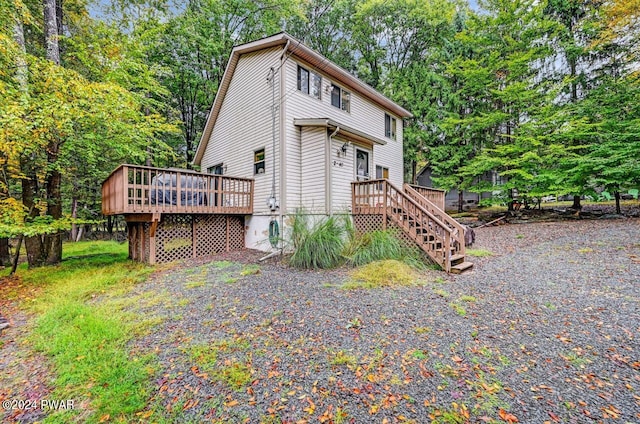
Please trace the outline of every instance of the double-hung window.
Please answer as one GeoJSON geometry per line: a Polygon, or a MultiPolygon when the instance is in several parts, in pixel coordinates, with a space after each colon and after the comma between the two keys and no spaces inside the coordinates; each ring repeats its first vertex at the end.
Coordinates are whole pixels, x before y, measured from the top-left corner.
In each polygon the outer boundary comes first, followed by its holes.
{"type": "Polygon", "coordinates": [[[297,73],[297,88],[298,90],[315,98],[320,99],[321,97],[321,93],[322,77],[312,71],[310,71],[303,67],[298,65],[297,73]]]}
{"type": "Polygon", "coordinates": [[[343,89],[338,86],[331,84],[331,104],[335,107],[339,108],[347,112],[350,112],[350,93],[343,89]]]}
{"type": "Polygon", "coordinates": [[[396,138],[396,119],[388,114],[385,113],[385,136],[388,138],[395,140],[396,138]]]}
{"type": "Polygon", "coordinates": [[[265,149],[261,149],[254,151],[254,174],[264,174],[265,170],[265,149]]]}

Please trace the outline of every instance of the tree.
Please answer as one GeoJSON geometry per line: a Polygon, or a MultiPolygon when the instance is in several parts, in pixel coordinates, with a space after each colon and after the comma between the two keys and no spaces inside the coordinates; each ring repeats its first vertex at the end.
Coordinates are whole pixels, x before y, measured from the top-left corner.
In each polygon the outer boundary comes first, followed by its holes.
{"type": "MultiPolygon", "coordinates": [[[[63,216],[65,179],[71,180],[79,174],[105,177],[108,170],[104,168],[97,172],[90,171],[91,158],[136,159],[150,145],[158,144],[159,135],[172,129],[162,117],[148,110],[144,101],[146,97],[126,89],[114,82],[90,81],[74,70],[61,66],[58,62],[65,63],[65,55],[56,54],[59,26],[55,21],[60,15],[59,9],[52,14],[55,3],[45,3],[46,16],[45,25],[47,37],[41,49],[28,43],[33,41],[19,36],[22,21],[33,25],[29,14],[11,15],[15,20],[15,37],[9,38],[6,33],[1,33],[0,40],[6,47],[0,55],[0,62],[18,64],[8,67],[11,71],[2,75],[0,88],[3,92],[0,115],[3,130],[0,134],[0,154],[3,171],[3,212],[0,217],[0,237],[25,236],[29,266],[57,263],[61,258],[62,229],[66,229],[71,223],[63,216]],[[9,192],[8,187],[15,186],[15,181],[22,181],[16,192],[9,192]],[[44,58],[28,53],[47,52],[44,58]],[[18,208],[17,198],[22,200],[23,208],[18,208]],[[73,163],[82,164],[84,169],[79,170],[73,163]]],[[[68,26],[67,40],[74,41],[72,28],[68,26]]],[[[10,16],[0,9],[0,17],[10,16]]],[[[79,63],[71,59],[68,63],[79,63]]]]}
{"type": "Polygon", "coordinates": [[[164,24],[149,22],[145,25],[140,25],[138,36],[153,39],[153,47],[149,52],[149,56],[154,63],[164,67],[167,71],[161,78],[162,83],[170,93],[169,101],[170,111],[177,111],[177,117],[181,123],[182,135],[176,144],[176,149],[184,160],[183,165],[190,168],[201,131],[204,127],[207,116],[224,73],[229,55],[234,45],[245,43],[278,32],[284,20],[297,13],[296,3],[290,0],[253,1],[243,0],[190,0],[187,5],[185,11],[164,24]]]}

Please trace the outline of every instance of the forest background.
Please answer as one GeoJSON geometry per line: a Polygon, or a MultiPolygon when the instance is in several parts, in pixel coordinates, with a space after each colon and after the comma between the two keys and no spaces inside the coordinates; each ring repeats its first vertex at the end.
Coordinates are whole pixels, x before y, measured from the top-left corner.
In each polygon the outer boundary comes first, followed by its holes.
{"type": "Polygon", "coordinates": [[[531,199],[550,194],[572,194],[577,209],[582,196],[605,190],[616,194],[640,187],[640,66],[638,61],[640,0],[486,0],[470,5],[464,0],[193,0],[178,5],[165,0],[115,0],[110,3],[91,3],[85,0],[0,0],[0,263],[9,262],[8,238],[24,239],[30,267],[60,262],[63,236],[70,227],[75,239],[79,220],[100,220],[100,184],[116,166],[124,162],[162,167],[191,167],[194,152],[233,47],[284,30],[414,113],[405,123],[405,181],[413,181],[419,166],[430,165],[439,188],[478,191],[501,190],[508,205],[515,195],[531,199]],[[504,184],[493,188],[482,176],[493,171],[499,173],[504,184]]]}

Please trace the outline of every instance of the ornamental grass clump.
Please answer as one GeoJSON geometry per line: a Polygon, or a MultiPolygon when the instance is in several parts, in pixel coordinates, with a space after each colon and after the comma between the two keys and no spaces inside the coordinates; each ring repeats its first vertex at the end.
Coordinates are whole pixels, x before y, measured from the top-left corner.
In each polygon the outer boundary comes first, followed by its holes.
{"type": "Polygon", "coordinates": [[[386,260],[397,260],[405,263],[418,270],[423,270],[429,267],[425,262],[417,247],[410,247],[405,245],[397,236],[397,230],[377,230],[359,235],[356,234],[347,227],[349,237],[343,253],[349,265],[354,266],[361,266],[375,261],[386,260]]]}
{"type": "Polygon", "coordinates": [[[404,255],[404,249],[400,241],[395,236],[393,232],[388,230],[377,230],[372,232],[351,236],[345,248],[344,255],[351,266],[361,266],[378,260],[391,259],[401,260],[404,255]]]}
{"type": "Polygon", "coordinates": [[[292,241],[294,251],[290,259],[290,263],[293,267],[309,269],[324,269],[338,267],[343,261],[342,253],[344,246],[344,234],[345,230],[340,220],[334,217],[330,217],[310,227],[306,215],[298,211],[292,224],[292,241]]]}

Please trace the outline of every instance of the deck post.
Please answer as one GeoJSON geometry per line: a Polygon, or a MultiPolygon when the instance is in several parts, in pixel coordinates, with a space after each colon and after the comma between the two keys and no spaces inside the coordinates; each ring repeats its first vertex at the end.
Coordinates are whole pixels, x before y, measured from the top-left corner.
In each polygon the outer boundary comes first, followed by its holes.
{"type": "Polygon", "coordinates": [[[387,230],[387,213],[388,203],[387,205],[388,199],[388,189],[387,182],[385,179],[383,182],[383,230],[387,230]]]}
{"type": "MultiPolygon", "coordinates": [[[[149,252],[149,263],[153,265],[156,263],[156,231],[158,224],[160,220],[160,214],[153,214],[149,234],[150,251],[149,252]]],[[[143,249],[144,251],[144,244],[143,249]]],[[[143,225],[145,224],[140,224],[143,225]]]]}
{"type": "Polygon", "coordinates": [[[226,219],[226,251],[229,252],[230,250],[230,218],[227,214],[226,219]]]}
{"type": "Polygon", "coordinates": [[[197,242],[198,238],[197,231],[197,226],[196,222],[197,222],[196,215],[192,215],[192,257],[195,258],[197,257],[197,242]]]}

